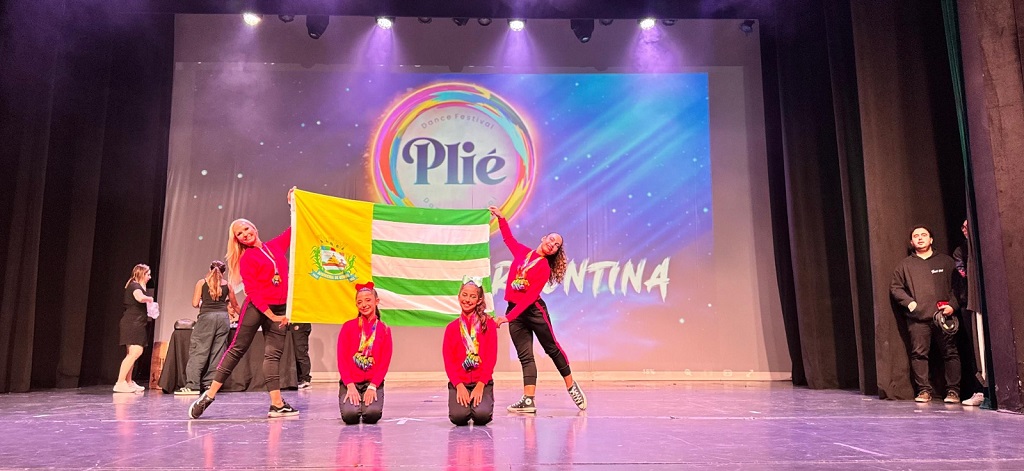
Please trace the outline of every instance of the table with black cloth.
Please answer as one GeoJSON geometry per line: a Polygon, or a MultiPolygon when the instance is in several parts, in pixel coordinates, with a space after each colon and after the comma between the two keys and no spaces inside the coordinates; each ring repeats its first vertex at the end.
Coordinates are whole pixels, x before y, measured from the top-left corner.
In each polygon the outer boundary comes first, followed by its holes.
{"type": "MultiPolygon", "coordinates": [[[[264,391],[265,376],[262,370],[265,340],[261,329],[255,336],[251,345],[220,390],[228,392],[249,391],[264,391]]],[[[192,330],[176,330],[172,334],[168,344],[167,354],[163,364],[163,369],[158,383],[163,392],[170,393],[185,386],[186,380],[186,367],[188,360],[192,330]]],[[[296,388],[298,383],[295,356],[291,330],[287,330],[285,343],[280,361],[280,389],[296,388]]],[[[236,329],[232,328],[228,338],[229,345],[235,334],[236,329]]]]}

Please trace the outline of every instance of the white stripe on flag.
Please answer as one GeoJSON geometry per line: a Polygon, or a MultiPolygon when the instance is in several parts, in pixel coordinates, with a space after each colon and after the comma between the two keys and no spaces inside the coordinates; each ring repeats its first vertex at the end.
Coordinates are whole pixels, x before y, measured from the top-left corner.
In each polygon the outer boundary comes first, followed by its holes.
{"type": "Polygon", "coordinates": [[[442,280],[461,281],[464,275],[486,277],[490,275],[490,261],[486,258],[473,260],[455,261],[423,260],[392,257],[373,254],[371,258],[373,276],[423,280],[442,280]]]}
{"type": "Polygon", "coordinates": [[[452,225],[440,225],[422,224],[374,220],[372,224],[372,239],[378,240],[427,244],[452,245],[461,245],[485,243],[489,240],[490,229],[488,224],[466,226],[452,225]]]}
{"type": "MultiPolygon", "coordinates": [[[[461,313],[461,308],[456,295],[446,296],[419,296],[399,295],[383,289],[377,289],[380,300],[380,309],[387,309],[416,310],[430,311],[454,315],[461,313]]],[[[485,293],[487,311],[495,311],[493,294],[489,293],[485,293]]]]}

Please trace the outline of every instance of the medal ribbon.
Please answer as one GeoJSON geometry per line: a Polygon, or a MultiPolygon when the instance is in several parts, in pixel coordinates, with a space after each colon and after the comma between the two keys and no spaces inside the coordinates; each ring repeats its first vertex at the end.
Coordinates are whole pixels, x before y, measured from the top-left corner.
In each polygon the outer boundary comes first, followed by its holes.
{"type": "Polygon", "coordinates": [[[467,325],[466,320],[466,316],[460,314],[460,331],[463,342],[466,349],[466,358],[463,363],[463,366],[466,371],[470,371],[479,367],[481,360],[479,354],[479,342],[477,336],[479,329],[479,322],[474,321],[471,326],[467,325]]]}
{"type": "Polygon", "coordinates": [[[511,284],[514,289],[522,291],[526,289],[529,285],[526,275],[530,269],[531,269],[544,257],[539,256],[531,261],[530,259],[535,253],[535,251],[531,251],[527,256],[522,265],[518,268],[516,276],[511,284]]]}
{"type": "Polygon", "coordinates": [[[274,269],[274,275],[271,281],[274,286],[277,286],[281,282],[281,278],[276,264],[276,261],[270,250],[265,250],[264,246],[260,245],[259,250],[272,262],[274,269]]]}
{"type": "Polygon", "coordinates": [[[378,320],[374,320],[370,330],[370,334],[368,337],[363,327],[364,321],[361,316],[358,321],[360,332],[360,338],[359,347],[353,357],[353,360],[357,366],[364,371],[368,370],[374,363],[372,355],[372,349],[375,339],[376,329],[378,320]]]}

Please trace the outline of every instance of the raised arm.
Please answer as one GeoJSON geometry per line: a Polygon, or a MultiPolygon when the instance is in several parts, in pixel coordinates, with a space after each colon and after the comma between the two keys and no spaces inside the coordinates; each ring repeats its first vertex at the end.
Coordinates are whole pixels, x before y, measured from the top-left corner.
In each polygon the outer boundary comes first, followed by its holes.
{"type": "Polygon", "coordinates": [[[504,217],[499,208],[490,205],[489,209],[498,222],[503,241],[515,257],[519,253],[530,250],[530,249],[516,240],[512,233],[507,221],[504,217]]]}
{"type": "Polygon", "coordinates": [[[291,241],[291,227],[286,229],[279,235],[269,241],[264,243],[272,250],[288,253],[291,241]]]}

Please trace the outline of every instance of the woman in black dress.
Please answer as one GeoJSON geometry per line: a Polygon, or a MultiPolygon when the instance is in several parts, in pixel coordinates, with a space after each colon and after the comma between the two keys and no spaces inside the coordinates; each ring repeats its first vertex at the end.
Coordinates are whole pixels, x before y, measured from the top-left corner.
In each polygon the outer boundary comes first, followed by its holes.
{"type": "Polygon", "coordinates": [[[143,352],[143,346],[147,340],[147,303],[154,302],[154,298],[149,295],[146,285],[151,278],[150,268],[144,264],[138,264],[133,268],[132,275],[125,286],[124,302],[125,310],[120,323],[120,345],[126,345],[127,353],[121,364],[118,379],[113,389],[115,393],[133,393],[146,390],[132,380],[134,365],[143,352]]]}

